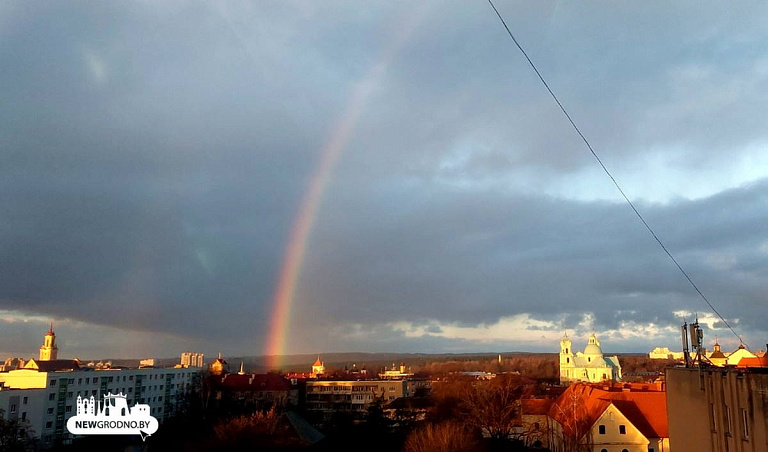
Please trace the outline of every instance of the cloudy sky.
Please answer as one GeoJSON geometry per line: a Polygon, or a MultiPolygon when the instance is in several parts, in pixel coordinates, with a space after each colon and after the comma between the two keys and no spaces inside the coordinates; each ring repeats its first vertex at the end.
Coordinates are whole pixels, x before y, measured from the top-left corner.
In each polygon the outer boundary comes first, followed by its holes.
{"type": "MultiPolygon", "coordinates": [[[[284,333],[287,353],[343,351],[461,352],[466,351],[558,351],[558,339],[566,328],[578,347],[596,330],[607,352],[646,351],[657,345],[679,349],[679,324],[697,315],[706,325],[706,342],[719,338],[726,349],[739,345],[655,243],[584,146],[484,1],[378,2],[19,2],[0,4],[0,210],[0,356],[35,356],[49,321],[55,322],[62,357],[173,356],[184,350],[260,356],[267,345],[276,294],[293,228],[313,183],[321,180],[284,333]]],[[[496,7],[624,190],[710,300],[752,349],[765,348],[768,281],[768,8],[763,4],[742,1],[723,10],[718,4],[653,2],[498,2],[496,7]]]]}

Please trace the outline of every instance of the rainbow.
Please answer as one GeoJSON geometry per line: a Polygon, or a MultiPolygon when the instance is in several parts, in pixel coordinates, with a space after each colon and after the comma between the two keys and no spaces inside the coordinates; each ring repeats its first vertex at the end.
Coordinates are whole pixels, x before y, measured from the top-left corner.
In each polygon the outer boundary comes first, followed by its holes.
{"type": "Polygon", "coordinates": [[[307,247],[308,241],[324,192],[327,187],[337,162],[352,134],[372,92],[380,83],[388,67],[427,11],[423,1],[421,7],[416,13],[407,15],[403,28],[394,33],[395,39],[384,50],[381,57],[355,86],[350,99],[342,115],[321,152],[320,160],[302,200],[288,240],[274,298],[269,331],[264,351],[269,368],[280,367],[280,357],[285,354],[285,345],[295,290],[307,247]]]}

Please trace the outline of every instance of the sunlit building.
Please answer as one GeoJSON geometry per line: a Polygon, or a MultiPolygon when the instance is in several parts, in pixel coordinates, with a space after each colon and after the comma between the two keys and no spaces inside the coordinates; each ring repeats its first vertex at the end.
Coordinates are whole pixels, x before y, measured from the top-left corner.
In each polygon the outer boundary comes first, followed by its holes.
{"type": "MultiPolygon", "coordinates": [[[[8,418],[26,420],[45,448],[69,442],[72,437],[66,429],[66,420],[76,414],[77,397],[101,399],[107,394],[124,393],[129,406],[139,403],[148,405],[152,416],[161,423],[177,409],[185,390],[197,372],[191,369],[179,368],[162,368],[88,367],[77,360],[55,359],[39,360],[31,359],[21,368],[0,373],[0,408],[8,418]]],[[[46,336],[44,347],[47,351],[43,358],[58,358],[52,328],[46,336]]]]}
{"type": "Polygon", "coordinates": [[[180,358],[180,365],[183,367],[196,367],[200,368],[204,367],[204,356],[202,353],[190,352],[182,352],[180,358]]]}
{"type": "Polygon", "coordinates": [[[49,330],[44,337],[44,341],[42,345],[39,350],[39,361],[45,361],[56,360],[58,353],[58,348],[55,342],[55,334],[53,330],[53,324],[51,323],[49,330]]]}
{"type": "Polygon", "coordinates": [[[588,382],[621,381],[621,367],[617,356],[604,357],[599,341],[594,333],[588,338],[588,343],[583,352],[574,353],[570,338],[565,334],[560,342],[560,383],[565,384],[579,381],[588,382]]]}
{"type": "MultiPolygon", "coordinates": [[[[666,395],[661,385],[641,385],[635,384],[603,385],[578,383],[572,385],[553,403],[548,412],[549,432],[549,447],[552,452],[585,451],[598,452],[670,452],[670,439],[666,405],[666,395]]],[[[675,450],[693,451],[697,449],[679,449],[675,450]]]]}

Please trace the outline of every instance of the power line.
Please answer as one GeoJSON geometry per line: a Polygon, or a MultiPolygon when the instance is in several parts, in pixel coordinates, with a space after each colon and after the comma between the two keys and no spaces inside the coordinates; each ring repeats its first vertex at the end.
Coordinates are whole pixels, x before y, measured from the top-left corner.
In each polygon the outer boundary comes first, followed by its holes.
{"type": "Polygon", "coordinates": [[[701,291],[688,274],[678,262],[637,209],[608,169],[603,163],[587,139],[575,123],[566,109],[552,90],[535,65],[513,34],[498,10],[491,0],[487,0],[506,30],[508,34],[527,61],[569,122],[573,128],[581,138],[593,156],[621,194],[632,210],[662,249],[675,265],[698,294],[736,337],[743,343],[742,339],[701,291]]]}

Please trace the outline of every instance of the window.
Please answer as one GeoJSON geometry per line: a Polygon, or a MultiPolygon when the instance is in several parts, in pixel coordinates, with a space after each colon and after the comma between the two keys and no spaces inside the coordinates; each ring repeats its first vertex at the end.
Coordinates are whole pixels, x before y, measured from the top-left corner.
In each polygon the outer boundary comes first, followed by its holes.
{"type": "Polygon", "coordinates": [[[50,393],[48,399],[50,401],[56,400],[55,399],[55,393],[50,393]]]}
{"type": "Polygon", "coordinates": [[[90,377],[89,377],[87,378],[86,379],[86,384],[90,384],[90,377]]]}
{"type": "Polygon", "coordinates": [[[71,413],[72,411],[72,407],[73,406],[70,405],[66,406],[65,411],[67,413],[71,413]]]}
{"type": "Polygon", "coordinates": [[[619,433],[622,434],[626,434],[626,426],[622,424],[623,425],[619,425],[619,433]]]}
{"type": "Polygon", "coordinates": [[[601,452],[608,452],[607,449],[601,449],[601,452]]]}
{"type": "Polygon", "coordinates": [[[67,382],[67,384],[74,384],[74,379],[68,379],[67,382]]]}
{"type": "Polygon", "coordinates": [[[710,403],[709,410],[710,423],[711,431],[715,432],[717,430],[716,427],[716,419],[715,414],[714,403],[710,403]]]}
{"type": "Polygon", "coordinates": [[[28,401],[28,397],[26,396],[24,396],[23,399],[23,405],[27,405],[28,401]]]}
{"type": "Polygon", "coordinates": [[[15,413],[16,411],[16,404],[11,404],[10,407],[10,413],[15,413]]]}
{"type": "Polygon", "coordinates": [[[52,421],[47,421],[45,425],[45,428],[48,429],[52,428],[52,421]]]}
{"type": "Polygon", "coordinates": [[[630,452],[626,449],[622,449],[622,452],[630,452]]]}
{"type": "Polygon", "coordinates": [[[93,379],[93,383],[96,384],[98,383],[98,377],[94,377],[93,379]]]}
{"type": "Polygon", "coordinates": [[[570,358],[566,358],[566,363],[570,363],[570,358]]]}
{"type": "Polygon", "coordinates": [[[604,435],[606,432],[606,426],[604,425],[599,425],[598,432],[599,434],[604,435]]]}
{"type": "Polygon", "coordinates": [[[649,447],[648,452],[655,452],[654,449],[655,448],[649,447]]]}
{"type": "Polygon", "coordinates": [[[47,413],[48,415],[52,415],[54,410],[51,406],[50,408],[47,409],[47,413]]]}
{"type": "Polygon", "coordinates": [[[731,415],[730,408],[726,406],[725,409],[725,434],[728,435],[730,434],[732,429],[731,430],[732,425],[731,420],[731,415]]]}
{"type": "Polygon", "coordinates": [[[82,383],[82,378],[78,378],[78,385],[81,385],[82,383]]]}
{"type": "Polygon", "coordinates": [[[21,420],[22,418],[22,420],[26,420],[27,416],[27,412],[22,412],[21,420]]]}
{"type": "Polygon", "coordinates": [[[55,386],[56,384],[56,380],[50,380],[50,386],[55,386]]]}
{"type": "Polygon", "coordinates": [[[744,409],[741,410],[742,414],[742,429],[743,437],[745,438],[749,438],[749,432],[748,415],[747,411],[744,409]]]}

